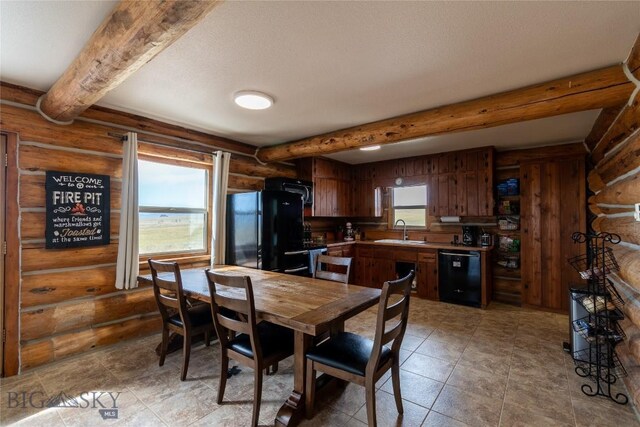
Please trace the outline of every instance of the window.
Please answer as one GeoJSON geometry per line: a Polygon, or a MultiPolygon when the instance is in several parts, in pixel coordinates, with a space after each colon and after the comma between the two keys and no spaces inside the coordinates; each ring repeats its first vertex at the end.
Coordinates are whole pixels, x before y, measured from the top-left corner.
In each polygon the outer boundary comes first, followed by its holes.
{"type": "Polygon", "coordinates": [[[140,160],[139,164],[139,251],[141,255],[176,253],[206,252],[208,247],[207,237],[208,233],[208,178],[206,169],[201,169],[140,160]]]}
{"type": "Polygon", "coordinates": [[[391,214],[392,226],[397,220],[403,219],[408,227],[426,227],[427,206],[426,199],[427,194],[426,186],[420,185],[421,186],[401,187],[392,188],[391,196],[391,206],[392,204],[391,214]]]}

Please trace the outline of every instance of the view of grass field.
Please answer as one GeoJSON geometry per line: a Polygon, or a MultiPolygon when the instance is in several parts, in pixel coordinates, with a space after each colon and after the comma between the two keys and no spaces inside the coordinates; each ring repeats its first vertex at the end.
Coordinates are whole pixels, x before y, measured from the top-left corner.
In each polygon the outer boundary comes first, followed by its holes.
{"type": "Polygon", "coordinates": [[[140,254],[151,254],[177,252],[184,252],[204,250],[206,246],[205,242],[206,230],[204,214],[171,214],[141,213],[139,224],[139,248],[140,254]]]}
{"type": "Polygon", "coordinates": [[[400,219],[404,220],[407,226],[415,226],[422,227],[426,226],[426,209],[408,209],[396,208],[394,214],[394,221],[400,219]]]}

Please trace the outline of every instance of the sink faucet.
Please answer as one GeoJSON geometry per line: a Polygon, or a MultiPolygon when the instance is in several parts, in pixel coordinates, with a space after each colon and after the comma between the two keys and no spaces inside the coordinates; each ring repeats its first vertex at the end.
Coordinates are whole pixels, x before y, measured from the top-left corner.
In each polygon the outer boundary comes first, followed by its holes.
{"type": "Polygon", "coordinates": [[[401,240],[408,240],[408,235],[406,229],[406,223],[403,219],[399,219],[395,222],[394,227],[398,225],[399,222],[402,222],[403,226],[403,239],[401,240]]]}

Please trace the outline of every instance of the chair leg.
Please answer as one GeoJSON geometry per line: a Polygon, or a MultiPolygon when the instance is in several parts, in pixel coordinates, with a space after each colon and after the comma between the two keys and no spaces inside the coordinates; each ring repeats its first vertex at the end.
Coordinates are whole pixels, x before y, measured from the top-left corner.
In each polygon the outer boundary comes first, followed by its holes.
{"type": "Polygon", "coordinates": [[[375,390],[375,384],[372,378],[367,378],[365,382],[366,403],[368,426],[371,427],[376,427],[376,413],[375,390]]]}
{"type": "Polygon", "coordinates": [[[205,346],[208,347],[210,346],[210,332],[209,330],[205,330],[204,334],[205,346]]]}
{"type": "Polygon", "coordinates": [[[391,369],[392,371],[392,382],[394,394],[395,401],[398,413],[403,415],[403,407],[401,394],[399,365],[398,358],[394,356],[394,361],[391,369]]]}
{"type": "Polygon", "coordinates": [[[220,367],[221,365],[221,373],[220,377],[218,394],[217,401],[218,405],[222,403],[225,390],[228,373],[229,365],[229,359],[225,351],[223,349],[222,351],[220,367]]]}
{"type": "Polygon", "coordinates": [[[163,324],[162,337],[162,341],[161,345],[160,354],[159,366],[163,366],[164,364],[167,351],[168,347],[169,335],[169,331],[163,324]]]}
{"type": "Polygon", "coordinates": [[[260,408],[261,404],[262,386],[263,375],[262,368],[256,365],[254,372],[254,402],[252,420],[252,427],[258,427],[260,408]]]}
{"type": "Polygon", "coordinates": [[[185,333],[184,337],[183,348],[183,363],[181,373],[181,381],[185,381],[188,369],[190,356],[191,344],[191,337],[189,333],[185,333]]]}
{"type": "Polygon", "coordinates": [[[306,381],[305,400],[306,418],[311,419],[314,414],[315,395],[316,387],[316,374],[313,361],[308,359],[306,362],[306,381]]]}

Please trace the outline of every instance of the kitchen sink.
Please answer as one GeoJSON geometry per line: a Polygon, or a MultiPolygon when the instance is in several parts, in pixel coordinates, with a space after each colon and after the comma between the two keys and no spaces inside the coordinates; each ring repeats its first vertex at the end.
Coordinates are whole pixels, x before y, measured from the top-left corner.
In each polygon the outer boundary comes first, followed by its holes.
{"type": "Polygon", "coordinates": [[[421,240],[410,240],[390,239],[383,239],[379,240],[376,240],[373,242],[378,243],[399,244],[426,244],[426,242],[421,240]]]}

